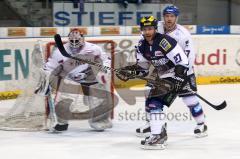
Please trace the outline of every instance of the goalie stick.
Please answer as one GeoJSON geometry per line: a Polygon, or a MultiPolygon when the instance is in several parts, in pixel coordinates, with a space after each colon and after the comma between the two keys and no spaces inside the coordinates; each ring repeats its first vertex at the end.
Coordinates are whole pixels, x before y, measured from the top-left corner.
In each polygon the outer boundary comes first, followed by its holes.
{"type": "MultiPolygon", "coordinates": [[[[48,111],[47,108],[48,110],[49,108],[49,112],[48,113],[50,114],[46,114],[45,124],[47,127],[47,118],[51,119],[50,120],[49,130],[53,132],[54,131],[53,128],[54,127],[57,125],[57,117],[55,107],[55,99],[53,99],[52,94],[52,89],[50,85],[48,85],[48,88],[49,90],[46,96],[47,106],[46,104],[46,111],[48,111]]],[[[42,48],[42,44],[41,41],[38,41],[38,45],[40,46],[39,49],[40,52],[42,57],[42,63],[44,64],[46,62],[44,58],[43,52],[44,52],[42,48]]],[[[60,84],[61,79],[58,79],[58,82],[56,92],[58,91],[60,84]]],[[[55,97],[56,99],[56,96],[55,97]]]]}
{"type": "MultiPolygon", "coordinates": [[[[103,70],[109,70],[116,73],[120,73],[119,69],[112,68],[107,66],[103,66],[102,64],[98,63],[85,59],[81,59],[77,57],[72,56],[68,53],[67,52],[64,47],[62,42],[61,37],[59,34],[56,34],[54,37],[54,39],[59,50],[62,55],[69,58],[79,61],[87,63],[91,65],[96,66],[102,69],[103,70]]],[[[172,86],[172,82],[164,80],[165,79],[154,80],[136,75],[132,77],[134,77],[139,79],[144,80],[158,87],[169,87],[171,88],[170,91],[173,89],[172,86]]],[[[220,104],[219,105],[215,105],[211,103],[207,100],[201,96],[197,93],[193,91],[191,92],[194,94],[200,99],[210,106],[216,110],[220,110],[225,108],[227,105],[226,101],[224,101],[220,104]]],[[[130,73],[129,76],[132,76],[130,73]]]]}

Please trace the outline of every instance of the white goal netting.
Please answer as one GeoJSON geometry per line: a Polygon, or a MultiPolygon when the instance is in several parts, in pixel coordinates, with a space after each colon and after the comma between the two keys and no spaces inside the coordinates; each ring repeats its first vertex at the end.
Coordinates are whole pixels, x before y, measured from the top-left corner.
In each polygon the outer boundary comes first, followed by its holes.
{"type": "Polygon", "coordinates": [[[4,130],[37,131],[44,129],[46,125],[46,118],[47,116],[45,108],[45,103],[46,101],[44,96],[42,96],[34,94],[34,91],[38,82],[38,81],[41,77],[40,68],[42,68],[43,63],[44,59],[43,57],[43,53],[40,42],[35,45],[34,50],[32,53],[31,62],[30,67],[31,65],[31,70],[28,77],[23,87],[21,95],[18,96],[13,106],[7,113],[2,116],[0,116],[0,129],[4,130]]]}

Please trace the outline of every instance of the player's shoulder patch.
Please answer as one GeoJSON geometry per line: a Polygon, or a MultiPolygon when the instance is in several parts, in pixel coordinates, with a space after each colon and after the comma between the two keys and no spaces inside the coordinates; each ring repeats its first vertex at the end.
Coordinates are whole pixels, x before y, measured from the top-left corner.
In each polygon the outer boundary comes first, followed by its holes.
{"type": "Polygon", "coordinates": [[[167,52],[171,47],[172,49],[172,46],[169,41],[165,38],[164,38],[160,41],[159,45],[163,50],[167,52]]]}

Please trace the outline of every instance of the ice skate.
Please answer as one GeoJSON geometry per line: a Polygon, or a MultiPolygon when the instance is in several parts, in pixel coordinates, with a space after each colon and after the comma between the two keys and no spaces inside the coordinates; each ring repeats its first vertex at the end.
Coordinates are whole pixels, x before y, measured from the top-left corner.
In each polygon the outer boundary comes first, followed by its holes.
{"type": "Polygon", "coordinates": [[[145,140],[142,140],[141,143],[141,148],[146,149],[153,150],[157,149],[155,150],[161,150],[165,149],[167,144],[166,143],[166,142],[168,138],[166,128],[166,123],[162,128],[162,130],[160,134],[151,134],[150,136],[145,138],[145,140]]]}
{"type": "Polygon", "coordinates": [[[207,125],[206,125],[203,123],[199,124],[198,123],[195,129],[194,128],[194,133],[197,138],[205,137],[208,136],[207,131],[207,125]]]}
{"type": "Polygon", "coordinates": [[[69,124],[65,123],[58,123],[56,124],[48,130],[51,132],[54,133],[59,133],[65,131],[69,130],[68,129],[69,124]]]}
{"type": "Polygon", "coordinates": [[[149,121],[146,121],[145,125],[141,126],[141,127],[136,129],[136,136],[139,137],[145,137],[150,136],[150,130],[151,132],[150,127],[149,121]]]}

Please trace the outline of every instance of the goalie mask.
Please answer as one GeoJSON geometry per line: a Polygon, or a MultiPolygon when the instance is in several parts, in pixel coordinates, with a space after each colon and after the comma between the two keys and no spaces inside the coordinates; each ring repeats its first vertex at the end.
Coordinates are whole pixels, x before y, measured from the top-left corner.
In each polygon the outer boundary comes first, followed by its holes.
{"type": "Polygon", "coordinates": [[[69,33],[68,37],[70,45],[71,48],[76,49],[77,49],[84,45],[84,38],[82,33],[81,35],[81,33],[78,29],[74,29],[69,33]]]}

